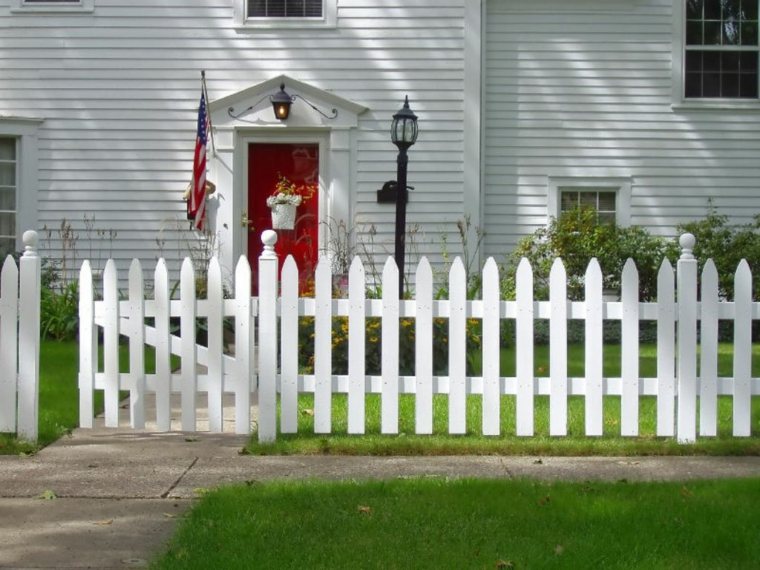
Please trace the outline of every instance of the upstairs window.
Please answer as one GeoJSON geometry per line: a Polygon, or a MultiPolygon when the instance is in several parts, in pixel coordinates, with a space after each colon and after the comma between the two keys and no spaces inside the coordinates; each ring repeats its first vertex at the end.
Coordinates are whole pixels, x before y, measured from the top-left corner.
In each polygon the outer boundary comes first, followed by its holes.
{"type": "Polygon", "coordinates": [[[247,18],[297,18],[302,19],[323,17],[323,0],[247,0],[247,18]]]}
{"type": "Polygon", "coordinates": [[[685,98],[698,99],[702,98],[725,99],[758,99],[758,54],[759,50],[758,25],[758,0],[686,0],[685,15],[684,92],[685,98]]]}
{"type": "Polygon", "coordinates": [[[0,266],[6,255],[16,252],[16,206],[17,184],[17,139],[10,137],[0,137],[0,266]]]}

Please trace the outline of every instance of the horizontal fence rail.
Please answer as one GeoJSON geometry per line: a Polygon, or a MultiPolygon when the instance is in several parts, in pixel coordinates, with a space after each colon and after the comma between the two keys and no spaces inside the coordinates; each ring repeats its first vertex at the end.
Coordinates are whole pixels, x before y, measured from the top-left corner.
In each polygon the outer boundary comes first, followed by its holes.
{"type": "Polygon", "coordinates": [[[0,277],[0,432],[16,432],[19,438],[33,442],[37,440],[38,430],[40,319],[40,291],[41,265],[37,250],[38,237],[35,231],[26,231],[23,236],[25,250],[18,265],[10,255],[4,260],[0,277]]]}
{"type": "Polygon", "coordinates": [[[568,397],[583,397],[586,436],[602,436],[604,397],[620,397],[620,435],[638,436],[641,396],[656,398],[656,434],[688,442],[717,433],[718,396],[733,397],[733,435],[750,436],[751,397],[760,394],[760,379],[751,377],[751,322],[760,318],[760,304],[752,301],[752,274],[744,261],[735,273],[735,300],[719,299],[717,272],[711,260],[704,265],[698,292],[697,263],[692,254],[693,236],[681,237],[682,253],[675,270],[666,259],[659,269],[657,302],[640,302],[637,267],[630,259],[624,267],[619,300],[605,300],[600,265],[593,259],[586,272],[584,301],[570,301],[567,296],[567,275],[561,259],[554,262],[549,278],[549,300],[534,299],[533,270],[525,259],[517,267],[515,300],[500,299],[499,270],[493,258],[483,266],[481,299],[467,299],[466,272],[459,258],[452,263],[448,278],[448,300],[433,299],[433,271],[424,257],[416,269],[414,299],[398,300],[398,268],[390,258],[383,269],[379,298],[367,298],[369,283],[361,259],[354,259],[349,271],[347,298],[335,298],[329,260],[320,260],[314,278],[314,298],[299,297],[300,276],[294,259],[286,258],[281,271],[274,249],[276,233],[263,232],[264,250],[258,261],[259,298],[250,298],[250,267],[243,256],[236,267],[234,298],[224,300],[218,263],[213,259],[208,272],[208,300],[195,299],[195,275],[188,259],[182,267],[179,299],[170,299],[166,266],[161,260],[156,270],[154,299],[144,299],[141,267],[134,261],[129,276],[129,299],[119,300],[114,263],[105,266],[103,300],[95,301],[89,264],[82,266],[80,303],[82,425],[92,425],[92,393],[97,388],[106,392],[106,425],[118,424],[118,390],[130,390],[132,426],[144,427],[144,392],[156,392],[159,429],[169,429],[169,396],[173,391],[182,394],[182,430],[195,430],[196,393],[208,393],[211,430],[221,431],[221,394],[235,393],[237,432],[249,433],[251,394],[258,391],[258,440],[273,441],[278,433],[297,433],[299,394],[314,395],[314,432],[326,434],[333,432],[333,395],[347,394],[349,434],[363,434],[366,428],[366,394],[379,394],[382,434],[399,433],[399,395],[415,394],[415,433],[430,434],[433,430],[433,395],[447,394],[449,434],[463,434],[476,428],[485,435],[501,435],[502,395],[515,396],[515,434],[528,437],[535,434],[535,396],[549,396],[549,435],[566,436],[568,427],[568,397]],[[621,377],[603,376],[603,321],[621,321],[621,377]],[[657,331],[657,377],[639,377],[639,325],[646,320],[655,323],[657,331]],[[734,322],[734,367],[732,377],[717,376],[718,323],[721,319],[734,322]],[[584,321],[584,377],[567,377],[569,322],[584,321]],[[537,320],[548,320],[550,371],[546,377],[534,375],[534,328],[537,320]],[[500,376],[501,326],[506,321],[514,324],[517,359],[514,377],[500,376]],[[333,325],[337,317],[345,320],[348,341],[347,374],[333,374],[333,325]],[[467,325],[473,319],[480,326],[482,371],[479,376],[467,376],[467,325]],[[408,320],[414,331],[414,375],[401,375],[399,326],[408,320]],[[299,337],[305,318],[312,321],[314,341],[313,374],[299,371],[299,337]],[[380,374],[367,374],[368,318],[380,322],[380,374]],[[444,320],[448,345],[447,375],[435,375],[434,324],[444,320]],[[466,401],[469,394],[482,395],[482,426],[467,426],[466,401]],[[223,318],[235,320],[235,356],[224,355],[221,344],[223,318]],[[129,338],[130,362],[128,373],[118,371],[118,335],[129,338]],[[156,371],[147,375],[140,356],[144,343],[156,347],[156,371]],[[198,317],[208,320],[209,348],[196,345],[195,324],[198,317]],[[103,329],[103,370],[97,370],[96,327],[103,329]],[[180,372],[170,370],[171,354],[182,358],[180,372]],[[170,332],[172,321],[179,321],[179,336],[170,332]],[[197,374],[196,364],[206,365],[209,373],[197,374]]]}

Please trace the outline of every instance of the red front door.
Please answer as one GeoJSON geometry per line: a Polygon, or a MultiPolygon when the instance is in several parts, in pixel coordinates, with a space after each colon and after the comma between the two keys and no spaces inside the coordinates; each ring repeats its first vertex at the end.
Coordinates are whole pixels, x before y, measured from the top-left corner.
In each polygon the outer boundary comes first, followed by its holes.
{"type": "MultiPolygon", "coordinates": [[[[248,234],[248,255],[252,262],[260,255],[262,248],[260,237],[263,231],[272,228],[271,212],[265,201],[272,194],[280,175],[297,185],[319,183],[319,144],[300,144],[258,143],[249,145],[248,164],[248,199],[249,217],[252,230],[248,234]]],[[[318,191],[297,208],[294,230],[276,230],[278,235],[276,250],[281,266],[287,256],[292,254],[298,266],[302,285],[313,275],[318,258],[318,191]]],[[[256,276],[254,275],[253,291],[257,290],[256,276]]]]}

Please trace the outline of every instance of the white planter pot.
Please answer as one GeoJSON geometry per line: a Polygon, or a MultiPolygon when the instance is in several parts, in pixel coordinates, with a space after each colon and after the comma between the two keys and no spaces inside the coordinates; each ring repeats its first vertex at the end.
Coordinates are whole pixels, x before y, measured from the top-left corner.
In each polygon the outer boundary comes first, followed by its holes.
{"type": "Polygon", "coordinates": [[[272,223],[272,228],[277,229],[290,230],[294,229],[297,206],[290,204],[275,204],[271,207],[272,223]]]}

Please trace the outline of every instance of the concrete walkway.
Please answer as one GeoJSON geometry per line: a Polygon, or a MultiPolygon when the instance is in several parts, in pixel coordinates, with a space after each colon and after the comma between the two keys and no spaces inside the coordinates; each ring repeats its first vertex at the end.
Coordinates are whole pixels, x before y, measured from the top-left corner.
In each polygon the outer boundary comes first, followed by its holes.
{"type": "Polygon", "coordinates": [[[79,429],[32,457],[0,456],[0,568],[117,568],[142,567],[168,541],[178,519],[202,490],[233,482],[318,478],[335,479],[386,478],[420,476],[501,478],[534,478],[544,480],[619,480],[638,481],[760,476],[760,457],[719,458],[711,457],[566,458],[554,457],[335,457],[331,456],[253,457],[238,454],[247,438],[230,434],[137,433],[125,428],[110,431],[98,426],[92,430],[79,429]]]}

